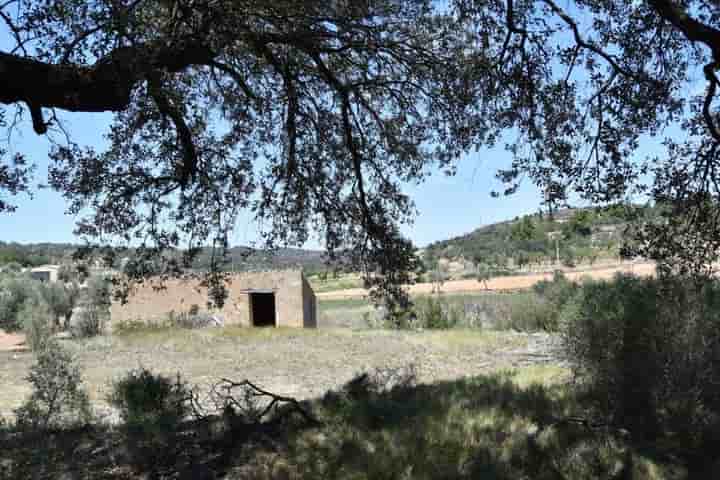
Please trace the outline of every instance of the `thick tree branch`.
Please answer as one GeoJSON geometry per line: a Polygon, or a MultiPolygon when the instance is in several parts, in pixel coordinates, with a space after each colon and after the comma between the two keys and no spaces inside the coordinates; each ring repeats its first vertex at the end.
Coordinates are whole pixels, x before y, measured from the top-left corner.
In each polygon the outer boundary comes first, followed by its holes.
{"type": "Polygon", "coordinates": [[[650,0],[649,3],[658,13],[663,18],[676,28],[683,32],[686,37],[693,42],[699,42],[703,43],[711,49],[715,60],[720,62],[720,30],[707,25],[695,19],[673,2],[666,0],[650,0]]]}
{"type": "Polygon", "coordinates": [[[217,69],[230,76],[247,97],[256,102],[261,101],[257,94],[253,91],[239,72],[229,65],[218,61],[210,61],[209,66],[217,69]]]}
{"type": "Polygon", "coordinates": [[[172,104],[166,93],[163,89],[159,75],[152,75],[148,80],[148,92],[155,102],[161,114],[171,120],[174,125],[180,145],[182,149],[183,163],[178,167],[180,183],[183,187],[187,186],[195,174],[197,167],[198,156],[196,150],[192,133],[185,120],[182,112],[177,106],[172,104]]]}
{"type": "Polygon", "coordinates": [[[708,81],[708,88],[703,105],[703,117],[712,136],[716,142],[720,142],[720,131],[718,130],[711,112],[711,106],[716,94],[717,88],[720,82],[715,74],[715,70],[719,67],[716,61],[705,66],[703,70],[706,78],[708,81]]]}
{"type": "MultiPolygon", "coordinates": [[[[89,67],[76,65],[62,65],[46,63],[0,51],[0,103],[9,104],[23,102],[36,108],[56,108],[68,111],[83,112],[122,111],[129,105],[131,92],[137,84],[155,72],[179,72],[193,65],[205,65],[212,61],[214,53],[202,43],[189,42],[181,45],[143,44],[133,47],[122,47],[89,67]]],[[[46,131],[39,127],[45,123],[34,119],[34,126],[37,133],[42,134],[46,131]]]]}

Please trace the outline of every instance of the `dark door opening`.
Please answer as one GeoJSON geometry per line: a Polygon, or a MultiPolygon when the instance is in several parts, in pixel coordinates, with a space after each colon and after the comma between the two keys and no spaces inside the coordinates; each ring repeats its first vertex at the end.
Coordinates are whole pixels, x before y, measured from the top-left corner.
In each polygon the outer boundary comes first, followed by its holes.
{"type": "Polygon", "coordinates": [[[275,293],[250,293],[250,301],[252,325],[256,327],[276,327],[276,316],[275,293]]]}

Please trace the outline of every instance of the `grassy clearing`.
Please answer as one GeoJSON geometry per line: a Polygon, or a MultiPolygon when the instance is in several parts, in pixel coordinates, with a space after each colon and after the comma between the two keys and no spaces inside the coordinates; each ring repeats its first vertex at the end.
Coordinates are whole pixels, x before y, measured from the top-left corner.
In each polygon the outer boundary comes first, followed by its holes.
{"type": "MultiPolygon", "coordinates": [[[[384,366],[399,367],[411,364],[418,366],[421,380],[425,382],[481,373],[489,369],[505,367],[511,361],[502,356],[495,357],[496,351],[517,349],[523,342],[516,336],[500,332],[472,331],[446,331],[405,332],[378,330],[320,329],[255,329],[236,327],[197,329],[139,327],[110,335],[81,340],[66,340],[62,342],[79,361],[92,403],[102,411],[108,411],[106,399],[110,382],[132,369],[145,366],[169,376],[181,372],[191,384],[206,385],[221,377],[253,380],[274,391],[300,398],[312,398],[340,385],[359,371],[384,366]]],[[[34,359],[31,353],[0,352],[0,385],[0,417],[9,416],[29,394],[29,384],[24,380],[34,359]]]]}
{"type": "Polygon", "coordinates": [[[359,274],[340,274],[336,279],[329,275],[324,279],[317,275],[312,275],[307,278],[316,293],[320,293],[357,288],[363,288],[363,281],[359,274]]]}
{"type": "MultiPolygon", "coordinates": [[[[512,327],[521,328],[523,323],[522,319],[528,317],[528,313],[534,309],[536,302],[536,296],[531,292],[500,293],[496,292],[471,292],[473,293],[451,294],[418,295],[411,298],[420,309],[428,299],[439,299],[449,308],[462,312],[463,326],[475,326],[476,324],[491,325],[493,329],[505,330],[512,327]]],[[[380,314],[368,299],[328,299],[318,298],[318,312],[321,325],[356,328],[368,328],[369,320],[380,314]]]]}
{"type": "Polygon", "coordinates": [[[132,436],[119,429],[102,428],[40,436],[14,434],[0,437],[0,448],[4,455],[0,470],[7,478],[93,478],[108,479],[171,478],[286,479],[468,479],[499,480],[522,479],[586,479],[679,480],[689,478],[686,469],[670,461],[659,452],[652,453],[611,434],[590,431],[576,425],[553,426],[553,418],[584,412],[554,367],[536,367],[429,384],[396,383],[394,387],[381,387],[371,381],[363,384],[352,383],[316,399],[307,405],[323,425],[310,427],[296,420],[261,428],[240,425],[188,423],[178,435],[163,439],[132,436]]]}
{"type": "Polygon", "coordinates": [[[481,349],[488,352],[493,352],[502,349],[512,349],[523,348],[527,346],[527,338],[523,336],[517,336],[511,335],[506,332],[488,331],[465,329],[425,331],[417,335],[409,337],[411,341],[426,345],[430,344],[443,349],[455,349],[474,348],[481,349]]]}

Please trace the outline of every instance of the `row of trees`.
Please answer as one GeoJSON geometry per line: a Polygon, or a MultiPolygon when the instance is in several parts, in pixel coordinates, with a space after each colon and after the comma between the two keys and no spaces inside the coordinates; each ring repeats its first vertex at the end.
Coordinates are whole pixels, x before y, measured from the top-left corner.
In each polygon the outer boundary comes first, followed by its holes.
{"type": "Polygon", "coordinates": [[[85,336],[97,334],[101,331],[103,322],[109,317],[109,309],[111,302],[111,284],[101,276],[92,276],[82,286],[76,281],[41,282],[33,279],[26,275],[5,273],[0,278],[0,328],[9,332],[22,330],[27,334],[29,345],[34,346],[46,336],[60,330],[69,330],[76,335],[85,336]]]}
{"type": "Polygon", "coordinates": [[[77,247],[69,244],[55,243],[22,244],[13,242],[6,242],[0,241],[0,268],[4,268],[8,265],[17,265],[21,267],[34,267],[51,263],[61,263],[70,258],[77,247]]]}

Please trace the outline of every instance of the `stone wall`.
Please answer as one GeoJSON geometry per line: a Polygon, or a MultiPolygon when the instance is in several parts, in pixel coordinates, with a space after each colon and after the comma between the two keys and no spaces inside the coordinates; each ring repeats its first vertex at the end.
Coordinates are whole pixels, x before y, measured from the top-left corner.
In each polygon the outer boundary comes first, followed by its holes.
{"type": "Polygon", "coordinates": [[[304,319],[304,328],[318,328],[317,313],[317,302],[316,297],[308,281],[303,276],[302,279],[303,299],[304,319]]]}
{"type": "Polygon", "coordinates": [[[278,326],[289,327],[317,327],[316,316],[315,296],[300,270],[286,270],[235,274],[227,286],[229,295],[223,308],[208,310],[207,305],[207,289],[199,287],[198,282],[175,280],[166,281],[164,290],[156,291],[149,285],[143,285],[135,290],[124,306],[116,302],[111,308],[111,322],[137,321],[158,322],[164,321],[172,310],[176,313],[187,312],[196,304],[201,312],[208,312],[222,318],[226,325],[251,326],[249,289],[275,292],[275,297],[278,326]]]}

